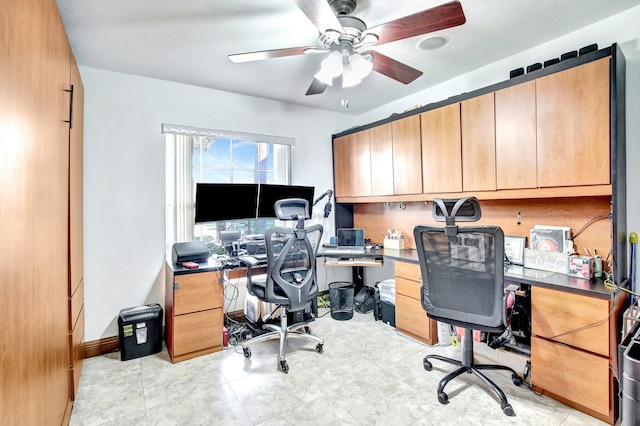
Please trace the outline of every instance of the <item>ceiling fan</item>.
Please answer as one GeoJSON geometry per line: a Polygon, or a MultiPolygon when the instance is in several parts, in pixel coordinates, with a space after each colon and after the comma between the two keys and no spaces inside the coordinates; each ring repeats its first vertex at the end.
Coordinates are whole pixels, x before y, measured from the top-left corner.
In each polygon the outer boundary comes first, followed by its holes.
{"type": "Polygon", "coordinates": [[[369,28],[361,19],[350,15],[357,7],[357,0],[294,0],[296,4],[319,30],[319,47],[308,46],[285,48],[227,55],[234,63],[240,63],[289,56],[320,53],[329,54],[322,63],[321,69],[316,75],[305,95],[322,94],[335,78],[342,78],[342,88],[356,85],[372,70],[405,84],[409,84],[424,73],[418,70],[373,50],[365,50],[369,47],[380,45],[461,25],[466,21],[460,2],[454,1],[369,28]]]}

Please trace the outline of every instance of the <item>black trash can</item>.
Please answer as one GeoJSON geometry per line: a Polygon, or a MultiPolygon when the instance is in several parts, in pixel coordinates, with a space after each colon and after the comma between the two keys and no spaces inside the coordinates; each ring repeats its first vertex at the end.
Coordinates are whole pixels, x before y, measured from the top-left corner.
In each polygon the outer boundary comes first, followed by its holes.
{"type": "Polygon", "coordinates": [[[354,298],[355,284],[350,282],[334,282],[329,284],[330,305],[331,313],[331,317],[336,320],[348,320],[353,317],[354,305],[354,298]]]}
{"type": "Polygon", "coordinates": [[[162,307],[158,304],[150,304],[121,310],[118,317],[119,339],[119,344],[121,359],[123,361],[141,357],[162,351],[162,324],[163,312],[162,307]]]}

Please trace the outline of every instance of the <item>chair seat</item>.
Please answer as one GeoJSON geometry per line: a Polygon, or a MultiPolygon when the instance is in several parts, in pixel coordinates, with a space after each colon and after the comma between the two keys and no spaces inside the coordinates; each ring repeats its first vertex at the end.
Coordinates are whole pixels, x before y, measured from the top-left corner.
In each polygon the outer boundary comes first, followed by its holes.
{"type": "MultiPolygon", "coordinates": [[[[249,282],[247,286],[250,293],[255,296],[260,300],[266,302],[271,303],[272,301],[268,300],[266,296],[266,276],[262,277],[252,278],[251,282],[249,282]]],[[[286,297],[286,294],[275,284],[274,289],[275,294],[281,296],[286,297]]],[[[278,304],[286,306],[288,305],[286,303],[279,302],[278,304]]]]}
{"type": "Polygon", "coordinates": [[[490,326],[482,325],[475,323],[470,323],[449,318],[440,317],[432,314],[427,313],[428,317],[435,320],[458,327],[480,331],[494,333],[499,333],[504,331],[507,328],[501,323],[497,326],[490,326]]]}

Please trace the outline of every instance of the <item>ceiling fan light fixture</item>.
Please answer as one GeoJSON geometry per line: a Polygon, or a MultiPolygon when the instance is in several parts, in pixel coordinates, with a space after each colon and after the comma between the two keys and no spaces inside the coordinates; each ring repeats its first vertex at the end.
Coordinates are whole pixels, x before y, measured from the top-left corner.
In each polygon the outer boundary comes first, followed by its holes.
{"type": "Polygon", "coordinates": [[[355,53],[349,57],[349,62],[350,66],[357,78],[361,80],[370,74],[373,69],[373,63],[365,59],[360,53],[355,53]]]}
{"type": "Polygon", "coordinates": [[[344,67],[344,70],[342,76],[342,88],[357,86],[361,81],[361,80],[351,66],[344,67]]]}
{"type": "Polygon", "coordinates": [[[325,74],[334,78],[340,75],[343,71],[343,58],[342,54],[338,51],[333,51],[322,61],[321,66],[321,72],[324,72],[325,74]]]}
{"type": "Polygon", "coordinates": [[[333,83],[334,76],[330,74],[323,69],[321,68],[314,76],[314,78],[325,84],[332,87],[333,83]]]}

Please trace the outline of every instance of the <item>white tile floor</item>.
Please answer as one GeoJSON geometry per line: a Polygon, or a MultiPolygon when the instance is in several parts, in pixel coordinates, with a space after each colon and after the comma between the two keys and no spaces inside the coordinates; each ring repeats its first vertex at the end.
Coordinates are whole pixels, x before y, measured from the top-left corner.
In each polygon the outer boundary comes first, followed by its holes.
{"type": "Polygon", "coordinates": [[[426,354],[437,353],[459,358],[460,348],[425,346],[397,334],[391,326],[373,320],[373,316],[356,313],[349,321],[335,321],[327,314],[311,324],[312,333],[325,339],[324,352],[320,355],[314,350],[315,344],[293,339],[288,347],[289,374],[277,371],[277,341],[264,342],[252,348],[252,358],[248,360],[233,348],[172,365],[166,351],[130,361],[120,361],[119,352],[85,360],[78,394],[71,417],[70,425],[256,425],[265,426],[288,425],[547,425],[603,425],[606,424],[544,396],[537,396],[525,386],[515,387],[509,377],[497,372],[487,372],[505,392],[516,413],[514,417],[505,417],[495,394],[472,375],[464,375],[446,386],[450,404],[443,405],[438,402],[436,392],[438,381],[454,367],[434,360],[434,370],[426,372],[421,361],[426,354]]]}

